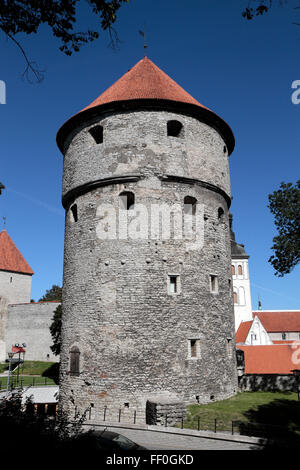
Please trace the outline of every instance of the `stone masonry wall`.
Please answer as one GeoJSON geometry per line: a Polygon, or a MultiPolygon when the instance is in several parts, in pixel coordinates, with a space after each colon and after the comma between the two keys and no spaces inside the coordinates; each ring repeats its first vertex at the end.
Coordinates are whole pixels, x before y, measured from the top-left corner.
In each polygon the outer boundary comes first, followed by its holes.
{"type": "Polygon", "coordinates": [[[207,402],[232,396],[237,390],[237,376],[235,359],[234,322],[231,277],[231,262],[228,209],[223,195],[197,184],[163,180],[164,175],[179,175],[206,181],[224,190],[230,195],[228,161],[224,148],[225,144],[217,132],[193,118],[160,112],[136,112],[107,117],[104,128],[104,144],[94,145],[85,129],[75,135],[65,158],[64,169],[64,192],[80,184],[111,175],[137,173],[141,175],[137,182],[113,184],[98,188],[76,198],[78,221],[74,220],[71,209],[66,214],[63,295],[63,313],[60,394],[60,404],[72,414],[75,408],[84,410],[93,404],[93,418],[102,417],[104,406],[116,411],[124,408],[137,411],[137,420],[145,421],[146,402],[158,395],[168,397],[171,393],[179,403],[207,402]],[[153,204],[178,204],[182,214],[184,197],[189,196],[197,199],[197,208],[203,211],[203,246],[193,247],[190,240],[171,238],[115,239],[100,240],[96,232],[104,217],[99,210],[104,203],[118,209],[119,195],[123,190],[134,192],[136,204],[142,204],[149,215],[153,204]],[[184,122],[184,134],[182,138],[166,137],[166,124],[168,119],[178,119],[184,122]],[[80,376],[70,376],[70,349],[75,346],[80,350],[80,376]],[[168,278],[171,274],[179,276],[180,292],[174,295],[168,292],[168,278]],[[218,293],[212,293],[210,289],[210,275],[218,276],[218,293]],[[191,357],[191,340],[197,341],[197,357],[191,357]],[[224,217],[218,217],[220,207],[224,212],[224,217]]]}
{"type": "Polygon", "coordinates": [[[39,303],[35,303],[10,305],[7,308],[5,340],[6,346],[6,357],[13,344],[18,343],[27,343],[25,360],[44,361],[50,361],[57,362],[58,358],[52,352],[50,347],[53,343],[49,328],[52,321],[54,311],[59,304],[58,302],[43,302],[39,303]]]}

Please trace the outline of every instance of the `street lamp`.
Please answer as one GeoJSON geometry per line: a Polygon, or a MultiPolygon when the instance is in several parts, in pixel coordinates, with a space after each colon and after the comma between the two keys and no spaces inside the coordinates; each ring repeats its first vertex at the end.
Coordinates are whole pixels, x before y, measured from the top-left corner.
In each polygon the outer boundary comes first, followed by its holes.
{"type": "Polygon", "coordinates": [[[299,380],[300,374],[300,370],[298,369],[294,369],[290,371],[294,374],[295,380],[297,386],[297,390],[298,400],[300,399],[299,380]]]}
{"type": "Polygon", "coordinates": [[[8,394],[9,386],[11,371],[11,367],[12,359],[14,354],[13,352],[9,352],[8,354],[9,360],[9,371],[8,375],[7,388],[7,396],[8,394]]]}

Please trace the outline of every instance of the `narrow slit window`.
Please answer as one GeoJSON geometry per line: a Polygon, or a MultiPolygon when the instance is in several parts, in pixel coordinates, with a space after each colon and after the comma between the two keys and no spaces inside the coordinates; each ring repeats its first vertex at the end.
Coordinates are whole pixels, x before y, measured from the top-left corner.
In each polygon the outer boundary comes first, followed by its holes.
{"type": "Polygon", "coordinates": [[[103,143],[103,127],[104,126],[98,125],[96,126],[95,126],[90,129],[89,130],[90,135],[92,136],[96,144],[100,144],[103,143]]]}
{"type": "Polygon", "coordinates": [[[174,294],[178,292],[178,276],[172,275],[170,275],[169,278],[169,292],[172,294],[174,294]]]}
{"type": "Polygon", "coordinates": [[[79,372],[80,372],[79,368],[79,364],[80,352],[78,348],[78,347],[75,346],[71,348],[70,353],[70,375],[73,376],[79,376],[79,372]]]}
{"type": "Polygon", "coordinates": [[[73,204],[71,207],[72,219],[75,222],[79,221],[78,220],[78,213],[77,204],[73,204]]]}
{"type": "Polygon", "coordinates": [[[188,356],[191,358],[199,358],[201,357],[200,346],[200,340],[198,339],[189,339],[189,347],[188,356]]]}
{"type": "Polygon", "coordinates": [[[234,291],[233,294],[233,300],[234,304],[238,304],[238,296],[236,291],[234,291]]]}
{"type": "Polygon", "coordinates": [[[227,353],[229,357],[232,357],[232,338],[227,338],[227,345],[226,343],[227,349],[227,353]]]}
{"type": "Polygon", "coordinates": [[[168,136],[177,137],[183,137],[183,127],[182,123],[176,120],[171,120],[167,122],[167,134],[168,136]]]}
{"type": "Polygon", "coordinates": [[[210,275],[210,287],[211,293],[218,293],[218,276],[214,275],[210,275]]]}
{"type": "Polygon", "coordinates": [[[135,201],[135,194],[129,191],[125,191],[120,194],[121,208],[124,210],[132,210],[134,209],[135,201]]]}
{"type": "Polygon", "coordinates": [[[241,265],[238,265],[238,275],[243,275],[243,270],[241,265]]]}
{"type": "Polygon", "coordinates": [[[196,340],[190,340],[191,352],[191,357],[197,357],[197,344],[196,340]]]}
{"type": "Polygon", "coordinates": [[[235,267],[236,266],[232,265],[232,275],[235,275],[235,267]]]}
{"type": "Polygon", "coordinates": [[[218,212],[218,219],[221,223],[224,219],[224,212],[223,208],[219,207],[218,212]]]}

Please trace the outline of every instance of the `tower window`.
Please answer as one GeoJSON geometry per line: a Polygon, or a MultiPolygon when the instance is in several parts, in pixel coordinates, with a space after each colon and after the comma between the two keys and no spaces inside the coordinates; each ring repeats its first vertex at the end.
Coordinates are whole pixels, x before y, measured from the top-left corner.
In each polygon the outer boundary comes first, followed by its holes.
{"type": "Polygon", "coordinates": [[[224,219],[224,212],[223,208],[219,207],[218,212],[218,219],[221,223],[224,219]]]}
{"type": "Polygon", "coordinates": [[[238,275],[243,275],[243,270],[241,265],[238,265],[238,275]]]}
{"type": "Polygon", "coordinates": [[[11,276],[10,278],[10,283],[12,283],[12,279],[13,280],[11,276]]]}
{"type": "Polygon", "coordinates": [[[73,376],[79,376],[79,361],[80,353],[79,349],[75,346],[73,346],[70,351],[70,375],[73,376]]]}
{"type": "Polygon", "coordinates": [[[103,143],[103,126],[99,125],[98,125],[96,126],[95,126],[90,129],[89,128],[89,132],[93,138],[97,145],[103,143]]]}
{"type": "Polygon", "coordinates": [[[225,146],[224,145],[223,150],[223,151],[225,155],[227,151],[227,147],[225,146]]]}
{"type": "Polygon", "coordinates": [[[238,304],[238,295],[236,291],[234,291],[233,294],[233,298],[234,304],[238,304]]]}
{"type": "Polygon", "coordinates": [[[74,222],[77,222],[78,220],[78,215],[77,204],[73,204],[70,209],[71,209],[72,218],[74,222]]]}
{"type": "Polygon", "coordinates": [[[232,275],[235,275],[235,267],[236,266],[232,265],[232,275]]]}
{"type": "Polygon", "coordinates": [[[169,275],[168,278],[168,290],[169,294],[175,294],[179,293],[180,289],[179,282],[179,275],[169,275]]]}
{"type": "Polygon", "coordinates": [[[227,349],[227,353],[229,357],[232,357],[232,338],[227,338],[227,344],[226,342],[227,349]]]}
{"type": "Polygon", "coordinates": [[[129,191],[125,191],[120,194],[121,208],[124,210],[132,210],[134,209],[135,199],[135,194],[129,191]]]}
{"type": "Polygon", "coordinates": [[[188,357],[191,358],[199,358],[201,357],[200,344],[200,340],[198,339],[189,339],[188,346],[188,357]]]}
{"type": "Polygon", "coordinates": [[[167,122],[167,134],[168,136],[177,137],[183,137],[183,127],[182,123],[176,120],[171,120],[167,122]]]}
{"type": "Polygon", "coordinates": [[[218,277],[215,275],[210,275],[210,289],[211,293],[218,293],[218,277]]]}
{"type": "Polygon", "coordinates": [[[190,196],[186,196],[184,199],[184,213],[188,215],[193,215],[193,217],[196,213],[197,198],[196,200],[195,198],[190,196]]]}

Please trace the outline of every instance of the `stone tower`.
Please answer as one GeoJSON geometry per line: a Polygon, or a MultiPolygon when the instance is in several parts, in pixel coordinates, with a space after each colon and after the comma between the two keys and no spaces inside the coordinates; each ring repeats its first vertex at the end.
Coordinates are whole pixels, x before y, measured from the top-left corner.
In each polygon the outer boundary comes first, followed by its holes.
{"type": "Polygon", "coordinates": [[[6,358],[6,350],[5,337],[7,313],[7,306],[10,304],[14,304],[29,303],[30,301],[33,270],[31,268],[10,237],[5,229],[3,229],[0,234],[0,361],[4,361],[6,358]]]}
{"type": "Polygon", "coordinates": [[[166,402],[195,403],[221,399],[233,395],[237,389],[232,288],[230,234],[228,211],[231,202],[228,158],[234,147],[234,137],[229,126],[215,113],[201,105],[150,60],[146,56],[87,107],[69,119],[58,131],[57,143],[64,156],[63,189],[62,201],[66,211],[63,292],[63,312],[60,391],[60,404],[72,413],[92,406],[92,418],[102,419],[104,407],[107,407],[107,419],[116,420],[118,412],[129,418],[135,410],[137,419],[144,422],[147,404],[166,402]],[[169,214],[170,226],[166,228],[169,214]]]}

